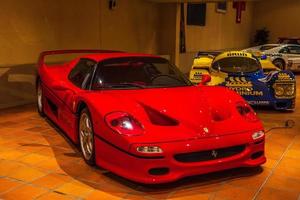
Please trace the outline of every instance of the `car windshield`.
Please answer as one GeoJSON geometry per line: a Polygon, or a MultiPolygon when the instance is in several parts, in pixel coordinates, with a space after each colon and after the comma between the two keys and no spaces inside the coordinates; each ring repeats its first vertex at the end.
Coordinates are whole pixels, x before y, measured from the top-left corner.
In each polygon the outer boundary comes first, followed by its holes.
{"type": "Polygon", "coordinates": [[[174,66],[169,63],[166,59],[154,57],[125,57],[123,58],[119,58],[109,59],[104,61],[100,63],[97,72],[96,70],[95,78],[93,84],[93,89],[101,89],[105,88],[112,89],[135,89],[167,87],[172,87],[189,86],[193,84],[174,66]]]}
{"type": "Polygon", "coordinates": [[[222,59],[221,59],[213,63],[212,68],[216,70],[228,73],[246,73],[255,72],[261,69],[261,65],[260,65],[259,61],[256,60],[251,58],[245,57],[227,57],[222,59]]]}
{"type": "Polygon", "coordinates": [[[259,49],[262,51],[269,50],[273,48],[278,47],[278,45],[264,45],[259,49]]]}

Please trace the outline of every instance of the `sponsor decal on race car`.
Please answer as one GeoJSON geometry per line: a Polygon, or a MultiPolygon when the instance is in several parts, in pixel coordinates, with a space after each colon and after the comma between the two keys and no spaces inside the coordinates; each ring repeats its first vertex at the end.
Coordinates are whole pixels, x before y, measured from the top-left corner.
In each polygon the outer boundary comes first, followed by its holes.
{"type": "Polygon", "coordinates": [[[290,75],[286,73],[278,73],[278,80],[283,81],[287,81],[288,79],[288,81],[292,79],[290,75]]]}
{"type": "Polygon", "coordinates": [[[248,57],[247,56],[247,54],[243,52],[229,52],[228,54],[227,52],[227,57],[238,56],[248,57]]]}
{"type": "Polygon", "coordinates": [[[270,103],[270,101],[249,101],[247,102],[251,105],[269,105],[270,103]]]}
{"type": "Polygon", "coordinates": [[[245,77],[229,77],[225,84],[225,86],[226,86],[235,91],[241,95],[256,96],[263,96],[263,92],[262,91],[254,90],[253,87],[253,83],[252,85],[251,81],[247,81],[245,77]]]}
{"type": "Polygon", "coordinates": [[[195,72],[193,76],[193,80],[201,80],[202,78],[202,72],[195,72]]]}

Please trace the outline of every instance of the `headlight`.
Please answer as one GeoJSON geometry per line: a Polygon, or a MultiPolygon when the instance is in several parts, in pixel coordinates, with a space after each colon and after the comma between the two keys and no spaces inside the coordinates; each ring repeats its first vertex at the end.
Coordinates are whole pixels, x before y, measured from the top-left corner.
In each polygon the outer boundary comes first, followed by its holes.
{"type": "Polygon", "coordinates": [[[288,85],[285,89],[285,95],[289,96],[293,96],[295,91],[295,89],[294,85],[288,85]]]}
{"type": "Polygon", "coordinates": [[[284,93],[284,88],[281,86],[276,85],[274,88],[275,94],[278,96],[282,96],[284,93]]]}
{"type": "Polygon", "coordinates": [[[294,97],[295,93],[295,84],[293,82],[289,82],[285,83],[283,82],[281,83],[275,83],[273,86],[274,92],[276,97],[279,98],[289,98],[294,97]]]}
{"type": "Polygon", "coordinates": [[[143,134],[144,130],[143,126],[132,116],[126,113],[122,112],[114,112],[109,114],[105,117],[105,121],[108,126],[113,130],[118,133],[122,135],[133,136],[135,136],[143,134]]]}
{"type": "Polygon", "coordinates": [[[253,140],[256,140],[260,138],[264,137],[265,134],[264,131],[257,131],[259,132],[254,132],[252,135],[253,140]]]}
{"type": "Polygon", "coordinates": [[[242,102],[237,102],[236,104],[236,108],[239,114],[243,117],[248,121],[253,122],[257,122],[259,120],[257,116],[256,115],[256,114],[248,103],[244,102],[240,101],[242,102]]]}

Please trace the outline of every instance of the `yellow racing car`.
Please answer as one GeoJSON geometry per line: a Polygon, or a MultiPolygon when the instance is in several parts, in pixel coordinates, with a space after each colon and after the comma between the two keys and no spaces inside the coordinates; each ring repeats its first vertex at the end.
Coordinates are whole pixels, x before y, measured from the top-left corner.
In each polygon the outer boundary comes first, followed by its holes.
{"type": "Polygon", "coordinates": [[[200,83],[201,81],[202,74],[207,74],[211,75],[212,81],[209,82],[208,85],[218,85],[223,79],[224,74],[220,72],[215,73],[215,71],[210,69],[211,66],[213,61],[215,61],[228,57],[237,57],[232,55],[237,54],[242,54],[246,57],[250,58],[251,59],[258,59],[260,63],[264,73],[266,75],[273,71],[280,71],[280,69],[273,64],[264,54],[254,55],[241,51],[236,51],[220,52],[216,51],[214,52],[199,52],[195,58],[194,59],[192,67],[189,76],[190,81],[196,84],[200,83]]]}
{"type": "Polygon", "coordinates": [[[239,51],[229,51],[227,52],[199,52],[194,61],[189,77],[190,81],[196,84],[201,84],[225,86],[235,91],[245,98],[250,105],[258,105],[271,106],[278,110],[292,110],[295,106],[295,87],[296,89],[295,77],[293,73],[287,70],[281,71],[276,67],[263,55],[259,57],[247,52],[239,51]]]}

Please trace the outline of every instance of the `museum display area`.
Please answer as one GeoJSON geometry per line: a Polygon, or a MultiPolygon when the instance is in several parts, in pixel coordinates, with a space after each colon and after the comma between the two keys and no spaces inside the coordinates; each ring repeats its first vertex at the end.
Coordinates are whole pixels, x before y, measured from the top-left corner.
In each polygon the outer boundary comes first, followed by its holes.
{"type": "Polygon", "coordinates": [[[297,25],[299,20],[300,2],[296,0],[250,0],[238,1],[206,0],[36,0],[2,0],[0,4],[0,106],[0,199],[59,199],[142,200],[258,199],[300,199],[300,107],[299,71],[300,67],[300,29],[297,25]]]}

